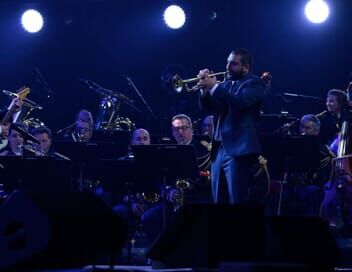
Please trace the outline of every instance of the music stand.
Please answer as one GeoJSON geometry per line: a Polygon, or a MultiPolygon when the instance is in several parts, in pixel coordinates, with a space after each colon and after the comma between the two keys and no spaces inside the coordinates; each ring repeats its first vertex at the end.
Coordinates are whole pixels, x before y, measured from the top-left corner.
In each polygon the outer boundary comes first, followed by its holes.
{"type": "Polygon", "coordinates": [[[60,141],[56,141],[54,145],[55,150],[64,155],[68,157],[73,161],[88,162],[93,160],[95,161],[98,159],[117,159],[127,154],[128,150],[128,142],[123,141],[118,143],[108,142],[88,142],[86,143],[82,142],[60,141]]]}
{"type": "Polygon", "coordinates": [[[142,190],[137,182],[135,178],[136,174],[134,162],[133,160],[122,160],[104,159],[100,159],[94,169],[90,168],[88,171],[90,176],[95,176],[101,181],[101,185],[104,191],[110,193],[110,204],[113,206],[117,204],[116,200],[120,201],[127,191],[129,196],[132,191],[141,192],[142,190]]]}
{"type": "MultiPolygon", "coordinates": [[[[199,178],[199,170],[196,159],[195,151],[193,146],[189,145],[140,145],[131,147],[135,157],[136,167],[136,171],[144,180],[147,176],[149,178],[162,180],[163,188],[165,188],[168,180],[172,180],[176,178],[193,179],[199,178]]],[[[163,230],[166,230],[166,199],[164,196],[163,201],[163,230]]]]}
{"type": "MultiPolygon", "coordinates": [[[[281,182],[281,186],[290,185],[287,180],[281,178],[284,177],[288,177],[292,174],[297,173],[309,173],[319,168],[320,164],[320,140],[319,136],[297,135],[286,136],[272,135],[261,135],[262,154],[268,161],[268,165],[271,176],[278,178],[281,182]]],[[[283,188],[282,189],[279,204],[278,215],[281,215],[281,205],[283,188]]]]}
{"type": "Polygon", "coordinates": [[[318,168],[320,163],[320,140],[318,136],[304,136],[300,135],[288,136],[274,135],[270,134],[268,135],[261,135],[260,139],[262,147],[262,155],[268,159],[270,170],[274,175],[281,175],[286,172],[290,173],[295,172],[307,172],[318,168]]]}
{"type": "Polygon", "coordinates": [[[71,161],[59,159],[51,157],[26,157],[26,158],[15,156],[5,156],[0,158],[0,162],[3,167],[0,168],[1,180],[4,185],[5,192],[9,192],[20,189],[26,192],[68,192],[73,191],[71,176],[72,166],[71,161]]]}
{"type": "Polygon", "coordinates": [[[83,178],[89,174],[88,178],[89,177],[94,177],[95,175],[92,170],[96,169],[96,167],[101,159],[117,159],[122,156],[126,154],[128,150],[128,145],[123,143],[95,142],[90,142],[86,143],[80,142],[55,142],[54,145],[55,150],[71,159],[79,170],[79,177],[82,187],[83,183],[83,178]]]}

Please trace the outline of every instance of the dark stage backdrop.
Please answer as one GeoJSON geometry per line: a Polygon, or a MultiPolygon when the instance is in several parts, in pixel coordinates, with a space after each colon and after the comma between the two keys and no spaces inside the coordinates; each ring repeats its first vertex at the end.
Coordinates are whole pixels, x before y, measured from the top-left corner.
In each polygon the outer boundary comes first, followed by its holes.
{"type": "MultiPolygon", "coordinates": [[[[124,106],[122,115],[131,117],[139,127],[152,127],[153,133],[168,132],[169,118],[172,114],[182,112],[189,114],[195,119],[201,117],[196,108],[196,95],[177,95],[165,89],[161,81],[162,76],[171,69],[180,70],[184,76],[193,77],[202,68],[206,67],[216,71],[223,71],[228,53],[235,47],[247,47],[254,55],[254,69],[257,74],[269,70],[273,76],[272,94],[287,92],[323,97],[330,88],[345,88],[350,78],[352,54],[352,21],[351,17],[352,1],[348,0],[328,1],[331,13],[325,24],[315,25],[307,21],[304,15],[305,0],[274,0],[270,1],[250,0],[196,0],[192,1],[130,0],[49,0],[0,0],[0,89],[14,90],[26,84],[34,88],[30,97],[42,104],[46,109],[37,115],[53,130],[71,123],[77,111],[84,107],[96,114],[99,97],[80,82],[79,78],[91,79],[103,86],[123,93],[135,100],[143,112],[138,114],[124,106]],[[28,7],[35,7],[44,14],[45,24],[43,30],[36,34],[25,33],[20,24],[21,13],[28,7]],[[187,18],[185,27],[175,31],[167,28],[162,20],[163,10],[171,3],[178,3],[185,9],[187,18]],[[152,118],[121,74],[130,76],[155,112],[156,118],[152,118]],[[46,99],[47,89],[36,82],[34,74],[35,67],[43,74],[53,95],[51,99],[46,99]]],[[[318,104],[298,98],[287,104],[275,95],[267,96],[263,111],[267,113],[278,113],[283,108],[295,114],[316,113],[324,109],[324,103],[318,104]]],[[[7,97],[0,94],[0,106],[8,103],[7,97]]]]}

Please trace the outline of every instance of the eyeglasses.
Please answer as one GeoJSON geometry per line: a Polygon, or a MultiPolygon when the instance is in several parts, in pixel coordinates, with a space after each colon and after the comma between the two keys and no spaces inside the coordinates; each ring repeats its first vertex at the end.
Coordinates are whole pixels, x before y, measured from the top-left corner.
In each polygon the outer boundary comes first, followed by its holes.
{"type": "Polygon", "coordinates": [[[190,126],[183,126],[177,127],[173,126],[172,129],[176,131],[180,130],[184,131],[190,128],[190,126]]]}

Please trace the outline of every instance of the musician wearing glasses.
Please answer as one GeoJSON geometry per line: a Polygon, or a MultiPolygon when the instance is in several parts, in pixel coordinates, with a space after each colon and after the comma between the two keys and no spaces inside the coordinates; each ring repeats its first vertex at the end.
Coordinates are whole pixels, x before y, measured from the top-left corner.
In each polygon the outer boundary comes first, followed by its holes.
{"type": "MultiPolygon", "coordinates": [[[[172,126],[172,134],[174,138],[179,145],[185,144],[186,145],[191,145],[194,147],[198,165],[201,166],[200,169],[202,172],[208,170],[208,164],[203,162],[207,160],[209,152],[207,148],[208,147],[207,143],[197,141],[193,136],[193,132],[192,121],[190,117],[184,114],[178,114],[173,117],[171,122],[172,126]]],[[[195,200],[205,202],[207,202],[209,199],[210,192],[208,192],[207,187],[203,188],[203,192],[198,191],[201,188],[195,188],[189,196],[190,200],[195,200]],[[194,192],[197,191],[197,193],[194,192]]],[[[175,188],[169,188],[172,189],[168,192],[167,197],[170,202],[174,203],[178,200],[179,194],[179,190],[175,188]]]]}
{"type": "MultiPolygon", "coordinates": [[[[188,182],[183,180],[176,180],[174,186],[168,186],[162,189],[161,195],[166,198],[167,202],[166,204],[168,223],[172,222],[172,220],[176,213],[182,205],[181,203],[188,202],[206,203],[210,201],[210,189],[206,183],[207,179],[205,176],[197,183],[188,182]]],[[[209,152],[205,144],[199,142],[193,138],[193,132],[192,121],[190,117],[184,114],[178,114],[173,117],[171,121],[171,128],[173,137],[179,145],[191,145],[194,147],[198,165],[199,165],[201,171],[207,170],[208,166],[207,160],[209,152]]],[[[143,213],[142,218],[144,229],[151,241],[155,239],[162,229],[163,203],[161,203],[143,213]]]]}
{"type": "Polygon", "coordinates": [[[198,84],[201,88],[200,104],[202,110],[209,114],[214,114],[214,128],[212,150],[212,161],[211,170],[212,190],[213,198],[215,203],[219,203],[219,186],[221,174],[223,172],[226,180],[230,204],[234,204],[243,203],[248,201],[248,191],[254,179],[252,170],[256,159],[256,155],[261,151],[258,137],[257,128],[261,105],[264,97],[265,89],[265,82],[259,77],[251,73],[252,67],[252,57],[248,50],[244,49],[236,49],[229,54],[226,67],[228,76],[227,80],[221,83],[217,83],[216,78],[210,76],[210,71],[206,69],[200,71],[198,76],[201,78],[198,84]]]}

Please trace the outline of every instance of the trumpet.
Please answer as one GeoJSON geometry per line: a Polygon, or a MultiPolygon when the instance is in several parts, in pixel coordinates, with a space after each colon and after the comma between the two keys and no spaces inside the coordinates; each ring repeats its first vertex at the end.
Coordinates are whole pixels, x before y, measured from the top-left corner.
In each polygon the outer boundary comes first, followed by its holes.
{"type": "MultiPolygon", "coordinates": [[[[173,76],[171,80],[172,86],[175,91],[179,93],[183,90],[185,90],[188,92],[193,92],[198,90],[201,89],[201,86],[197,84],[196,84],[192,87],[189,86],[189,84],[195,83],[202,79],[201,77],[196,77],[187,79],[183,79],[178,75],[177,74],[173,76]]],[[[227,73],[228,72],[220,72],[216,73],[212,73],[208,75],[209,77],[220,76],[224,76],[224,80],[226,79],[227,73]]],[[[217,81],[217,83],[220,83],[222,81],[217,81]]]]}

